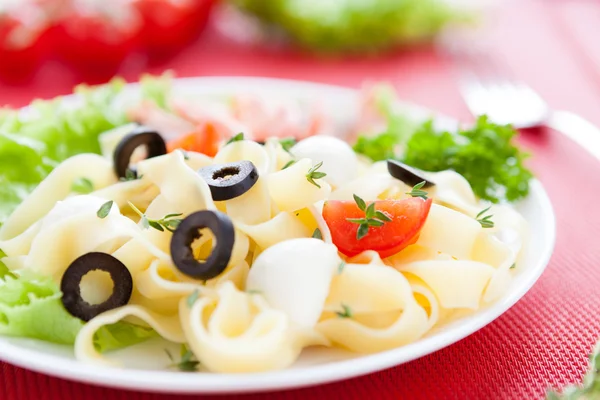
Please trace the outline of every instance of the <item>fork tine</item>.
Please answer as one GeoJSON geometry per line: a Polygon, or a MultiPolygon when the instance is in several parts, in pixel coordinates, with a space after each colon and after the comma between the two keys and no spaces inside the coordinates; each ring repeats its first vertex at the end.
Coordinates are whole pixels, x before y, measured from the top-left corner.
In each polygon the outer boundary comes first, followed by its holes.
{"type": "Polygon", "coordinates": [[[469,110],[476,116],[486,114],[494,122],[501,124],[512,124],[517,127],[530,126],[540,123],[548,115],[548,107],[541,97],[530,87],[514,78],[510,70],[494,60],[488,53],[477,46],[467,47],[455,44],[445,51],[454,61],[459,79],[459,88],[469,110]]]}

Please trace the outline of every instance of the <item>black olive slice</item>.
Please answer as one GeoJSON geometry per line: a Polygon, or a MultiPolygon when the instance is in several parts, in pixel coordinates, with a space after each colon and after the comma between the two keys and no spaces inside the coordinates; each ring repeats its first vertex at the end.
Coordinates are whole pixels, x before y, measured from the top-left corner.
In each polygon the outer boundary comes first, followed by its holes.
{"type": "Polygon", "coordinates": [[[218,201],[225,201],[242,195],[252,188],[258,179],[258,172],[252,161],[243,161],[218,165],[213,165],[201,168],[198,172],[207,183],[210,189],[213,200],[218,201]]]}
{"type": "Polygon", "coordinates": [[[83,320],[87,321],[104,312],[127,304],[131,296],[133,288],[133,281],[131,273],[123,263],[109,254],[96,252],[92,252],[83,255],[72,262],[65,272],[61,280],[62,302],[65,308],[70,314],[83,320]],[[113,284],[113,292],[107,300],[99,304],[89,304],[82,298],[81,293],[80,284],[83,277],[88,273],[95,270],[104,271],[110,274],[113,284]]]}
{"type": "Polygon", "coordinates": [[[115,149],[113,157],[114,163],[114,168],[116,173],[119,178],[125,178],[129,167],[131,156],[136,149],[141,146],[145,146],[147,150],[147,158],[150,158],[166,154],[167,150],[165,141],[159,133],[143,126],[136,128],[130,133],[123,137],[115,149]]]}
{"type": "Polygon", "coordinates": [[[231,257],[235,239],[235,235],[233,223],[227,215],[218,211],[203,210],[190,215],[181,222],[173,234],[170,245],[171,255],[174,264],[182,273],[195,279],[206,280],[214,278],[224,271],[231,257]],[[194,241],[201,236],[199,230],[207,227],[212,233],[216,242],[209,257],[204,261],[199,261],[195,259],[191,246],[194,241]]]}
{"type": "Polygon", "coordinates": [[[414,186],[424,181],[425,183],[423,188],[427,188],[435,185],[435,183],[427,179],[421,175],[419,171],[407,165],[395,160],[387,159],[387,165],[388,171],[391,176],[403,182],[409,186],[414,186]]]}

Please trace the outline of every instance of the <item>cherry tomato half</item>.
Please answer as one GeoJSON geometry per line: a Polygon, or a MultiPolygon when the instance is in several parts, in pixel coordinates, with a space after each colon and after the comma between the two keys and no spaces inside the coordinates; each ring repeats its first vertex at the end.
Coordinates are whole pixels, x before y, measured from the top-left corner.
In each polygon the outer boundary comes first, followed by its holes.
{"type": "Polygon", "coordinates": [[[142,21],[135,9],[127,4],[116,6],[106,1],[89,1],[85,2],[80,0],[74,2],[68,13],[64,17],[58,27],[59,44],[57,50],[63,58],[72,64],[92,74],[101,74],[110,75],[114,73],[127,56],[137,48],[142,28],[142,21]]]}
{"type": "Polygon", "coordinates": [[[10,80],[22,80],[32,75],[38,68],[48,53],[50,46],[50,22],[39,8],[28,5],[24,5],[11,9],[0,9],[0,75],[10,80]]]}
{"type": "Polygon", "coordinates": [[[323,216],[331,232],[333,243],[337,246],[339,251],[347,256],[354,256],[366,250],[374,250],[383,258],[392,256],[416,241],[429,213],[432,203],[431,199],[424,200],[416,197],[402,200],[391,200],[375,201],[375,209],[384,213],[392,220],[379,227],[370,227],[367,235],[360,239],[357,239],[358,224],[348,221],[349,218],[365,218],[365,212],[360,210],[356,203],[352,201],[326,201],[323,210],[323,216]]]}
{"type": "Polygon", "coordinates": [[[175,51],[196,38],[205,26],[215,0],[134,0],[134,5],[143,18],[144,26],[142,34],[143,44],[148,52],[155,56],[164,55],[175,51]]]}

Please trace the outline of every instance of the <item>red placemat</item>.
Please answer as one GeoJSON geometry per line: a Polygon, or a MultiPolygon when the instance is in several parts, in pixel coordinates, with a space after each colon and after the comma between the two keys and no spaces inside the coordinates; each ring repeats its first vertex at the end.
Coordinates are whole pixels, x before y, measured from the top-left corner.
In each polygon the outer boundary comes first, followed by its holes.
{"type": "MultiPolygon", "coordinates": [[[[503,316],[478,332],[450,347],[408,364],[352,380],[311,388],[267,394],[236,396],[245,399],[355,398],[466,399],[541,399],[549,386],[560,387],[580,380],[587,363],[587,355],[600,334],[600,247],[596,244],[600,233],[600,210],[595,199],[600,195],[600,163],[555,131],[526,132],[522,140],[535,154],[531,164],[549,192],[557,215],[558,235],[555,253],[547,270],[528,294],[503,316]]],[[[462,119],[471,118],[462,103],[448,66],[428,49],[372,60],[350,61],[320,61],[306,56],[274,54],[238,47],[210,30],[193,48],[177,57],[170,66],[183,76],[204,75],[259,75],[314,80],[357,87],[363,79],[385,79],[395,83],[403,97],[462,119]]],[[[530,83],[555,107],[575,111],[600,125],[600,83],[568,35],[570,24],[557,29],[556,8],[558,4],[519,1],[496,15],[499,27],[494,38],[498,55],[505,55],[518,76],[530,83]]],[[[65,381],[3,364],[0,379],[0,399],[59,399],[176,400],[190,397],[147,394],[103,388],[65,381]]],[[[67,92],[73,83],[68,76],[52,76],[54,69],[50,66],[41,85],[29,88],[0,86],[0,103],[25,104],[34,96],[46,97],[67,92]]],[[[136,79],[129,71],[124,73],[130,79],[136,79]]]]}

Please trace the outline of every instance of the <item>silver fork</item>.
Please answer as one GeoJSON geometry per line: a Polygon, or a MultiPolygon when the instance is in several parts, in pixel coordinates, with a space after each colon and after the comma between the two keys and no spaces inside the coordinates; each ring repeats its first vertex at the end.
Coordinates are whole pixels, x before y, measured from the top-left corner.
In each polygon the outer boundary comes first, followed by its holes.
{"type": "Polygon", "coordinates": [[[445,53],[450,55],[457,69],[461,93],[467,106],[473,115],[477,116],[485,114],[494,122],[500,124],[510,124],[518,129],[547,126],[564,134],[586,149],[594,156],[600,160],[600,130],[591,123],[578,115],[568,111],[562,111],[552,110],[540,95],[528,85],[512,77],[509,69],[492,60],[488,53],[475,45],[465,48],[455,44],[444,46],[445,53]]]}

